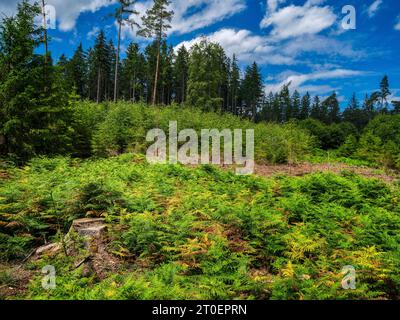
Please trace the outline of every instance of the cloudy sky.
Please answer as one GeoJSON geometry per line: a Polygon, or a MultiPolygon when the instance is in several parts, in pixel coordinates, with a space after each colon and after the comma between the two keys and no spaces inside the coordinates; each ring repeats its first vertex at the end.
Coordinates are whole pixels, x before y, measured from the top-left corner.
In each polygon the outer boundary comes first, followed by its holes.
{"type": "MultiPolygon", "coordinates": [[[[262,69],[266,91],[276,91],[284,84],[290,81],[292,89],[325,96],[336,90],[344,106],[354,91],[361,100],[367,94],[377,89],[381,78],[386,73],[389,77],[394,98],[400,98],[400,1],[395,0],[172,0],[172,9],[176,12],[168,40],[175,46],[185,45],[190,48],[202,35],[220,43],[229,55],[236,54],[242,66],[256,61],[262,69]],[[356,29],[345,30],[341,24],[346,15],[342,10],[345,5],[352,5],[356,10],[356,29]]],[[[109,38],[116,39],[116,28],[114,22],[108,15],[116,4],[111,0],[46,0],[55,7],[57,15],[57,29],[49,31],[52,37],[51,50],[56,60],[63,52],[69,57],[81,40],[86,48],[92,46],[95,36],[100,29],[104,29],[109,38]]],[[[133,41],[145,44],[145,40],[137,37],[135,30],[124,29],[123,48],[133,41]]],[[[0,12],[9,15],[15,12],[15,0],[0,0],[0,12]]],[[[151,4],[153,0],[139,0],[136,6],[137,11],[144,12],[151,4]]]]}

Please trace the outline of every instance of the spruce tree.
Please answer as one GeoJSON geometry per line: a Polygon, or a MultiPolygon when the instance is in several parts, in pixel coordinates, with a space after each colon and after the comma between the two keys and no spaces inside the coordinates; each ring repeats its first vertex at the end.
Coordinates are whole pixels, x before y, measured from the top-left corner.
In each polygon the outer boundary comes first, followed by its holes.
{"type": "Polygon", "coordinates": [[[153,91],[152,98],[152,105],[156,104],[157,99],[157,95],[159,74],[161,55],[161,50],[162,40],[166,38],[167,36],[166,32],[171,28],[170,22],[171,22],[174,12],[167,9],[170,4],[170,0],[155,0],[151,9],[147,10],[146,15],[142,18],[143,24],[143,28],[137,33],[140,35],[149,38],[154,38],[157,46],[157,58],[154,79],[153,91]]]}
{"type": "Polygon", "coordinates": [[[68,74],[71,76],[72,82],[77,94],[83,99],[87,97],[87,79],[88,73],[87,56],[83,48],[82,44],[81,42],[68,64],[68,74]]]}
{"type": "Polygon", "coordinates": [[[385,75],[382,80],[380,84],[380,112],[385,113],[389,112],[388,111],[388,104],[387,99],[391,94],[391,93],[389,89],[389,82],[388,77],[389,76],[385,75]]]}
{"type": "Polygon", "coordinates": [[[308,119],[310,115],[310,111],[311,99],[310,94],[307,92],[303,97],[301,103],[300,119],[303,120],[308,119]]]}
{"type": "Polygon", "coordinates": [[[104,31],[100,31],[95,41],[94,47],[90,57],[93,61],[92,60],[90,64],[92,69],[90,73],[92,77],[95,76],[95,78],[90,79],[90,82],[96,83],[96,91],[95,100],[99,103],[108,98],[109,98],[109,91],[111,75],[111,66],[112,62],[110,59],[112,54],[110,52],[111,48],[107,42],[104,31]]]}
{"type": "Polygon", "coordinates": [[[326,124],[328,124],[330,123],[329,118],[329,112],[331,100],[329,96],[328,98],[324,99],[320,105],[319,118],[320,121],[326,124]]]}
{"type": "Polygon", "coordinates": [[[321,105],[319,96],[318,95],[314,97],[313,103],[311,108],[310,117],[317,120],[320,120],[321,112],[321,105]]]}
{"type": "Polygon", "coordinates": [[[340,118],[340,107],[336,92],[334,92],[331,96],[327,98],[326,103],[328,109],[327,112],[328,112],[327,117],[327,123],[330,124],[335,123],[339,123],[341,119],[340,118]]]}
{"type": "Polygon", "coordinates": [[[367,116],[360,107],[358,100],[355,93],[354,93],[351,98],[348,107],[344,110],[343,115],[343,119],[345,122],[349,122],[353,124],[360,130],[368,123],[368,118],[367,116]]]}
{"type": "Polygon", "coordinates": [[[301,118],[300,117],[301,105],[301,98],[299,92],[296,90],[295,90],[292,96],[292,103],[291,101],[292,109],[292,113],[291,117],[297,119],[301,118]]]}
{"type": "Polygon", "coordinates": [[[123,79],[121,89],[124,98],[133,102],[137,101],[137,99],[142,99],[146,80],[146,63],[145,58],[139,49],[139,45],[136,43],[131,43],[128,48],[126,54],[126,58],[122,61],[121,78],[123,79]]]}
{"type": "Polygon", "coordinates": [[[379,101],[380,92],[375,92],[370,95],[370,97],[367,93],[364,99],[363,106],[363,110],[369,120],[370,120],[375,116],[376,112],[376,105],[379,101]]]}
{"type": "Polygon", "coordinates": [[[263,84],[261,74],[256,61],[252,65],[247,67],[243,81],[242,80],[241,94],[246,112],[247,115],[255,122],[257,119],[257,114],[263,95],[263,84]]]}
{"type": "Polygon", "coordinates": [[[18,11],[15,17],[5,18],[1,24],[0,35],[0,67],[2,71],[0,75],[0,135],[3,142],[2,152],[8,156],[18,161],[27,161],[31,156],[44,154],[53,155],[67,152],[71,144],[69,127],[70,115],[66,92],[63,86],[62,75],[57,68],[53,67],[51,58],[34,52],[43,42],[43,28],[37,26],[35,20],[42,13],[40,8],[37,4],[31,5],[28,1],[24,1],[18,5],[18,11]],[[46,70],[45,75],[42,70],[46,70]]]}
{"type": "Polygon", "coordinates": [[[264,101],[261,112],[260,113],[260,120],[270,122],[274,121],[273,120],[273,106],[274,96],[272,92],[270,92],[264,101]]]}
{"type": "Polygon", "coordinates": [[[283,86],[280,92],[280,98],[281,110],[282,114],[281,116],[283,121],[285,122],[292,118],[292,103],[289,90],[290,83],[283,86]]]}
{"type": "Polygon", "coordinates": [[[280,99],[280,94],[276,93],[275,93],[272,104],[273,117],[272,120],[273,121],[277,123],[282,123],[283,121],[283,111],[280,99]]]}
{"type": "Polygon", "coordinates": [[[87,79],[87,97],[91,100],[96,101],[97,95],[97,88],[98,70],[96,61],[94,48],[89,48],[87,54],[87,66],[88,70],[87,79]]]}
{"type": "MultiPolygon", "coordinates": [[[[117,61],[116,60],[116,51],[117,51],[112,40],[110,39],[107,44],[106,48],[107,58],[107,69],[105,82],[106,94],[106,100],[110,101],[111,100],[113,99],[115,86],[115,73],[117,61]]],[[[120,69],[120,62],[118,62],[118,69],[120,69]]]]}
{"type": "Polygon", "coordinates": [[[238,66],[237,59],[235,55],[233,55],[232,60],[230,67],[230,78],[229,87],[231,106],[231,112],[236,115],[237,113],[237,107],[239,102],[240,92],[240,70],[238,66]]]}
{"type": "Polygon", "coordinates": [[[183,46],[179,48],[174,66],[175,93],[176,97],[176,101],[181,104],[186,102],[187,95],[187,85],[189,73],[189,53],[185,47],[183,46]]]}
{"type": "Polygon", "coordinates": [[[168,47],[166,41],[164,41],[162,47],[161,61],[160,66],[161,64],[160,81],[160,95],[161,99],[160,100],[162,104],[170,104],[172,99],[173,87],[174,81],[173,64],[175,57],[174,49],[172,45],[168,47]]]}
{"type": "Polygon", "coordinates": [[[266,118],[267,121],[272,121],[270,122],[276,121],[275,117],[274,116],[274,94],[271,92],[270,92],[267,99],[268,103],[268,112],[266,118]]]}
{"type": "Polygon", "coordinates": [[[62,54],[59,58],[57,65],[65,80],[65,82],[68,82],[68,76],[69,78],[68,71],[67,72],[69,62],[65,54],[62,54]]]}

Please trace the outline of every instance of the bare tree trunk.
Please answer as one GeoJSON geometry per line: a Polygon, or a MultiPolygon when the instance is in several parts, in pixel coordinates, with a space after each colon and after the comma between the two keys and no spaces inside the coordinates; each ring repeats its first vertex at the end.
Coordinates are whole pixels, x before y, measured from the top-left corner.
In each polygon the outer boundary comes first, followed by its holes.
{"type": "Polygon", "coordinates": [[[42,0],[42,10],[43,18],[44,36],[45,54],[45,63],[47,66],[48,60],[48,44],[47,27],[47,21],[45,7],[45,0],[42,0]]]}
{"type": "Polygon", "coordinates": [[[156,103],[157,94],[158,78],[159,71],[160,57],[160,49],[161,41],[158,41],[158,49],[157,58],[156,69],[154,85],[153,92],[152,104],[155,105],[156,103]]]}
{"type": "Polygon", "coordinates": [[[47,25],[47,21],[45,7],[45,0],[42,0],[42,9],[43,19],[44,39],[45,52],[44,67],[44,77],[45,83],[44,90],[46,93],[48,89],[47,84],[47,67],[49,60],[48,44],[47,25]]]}
{"type": "Polygon", "coordinates": [[[120,19],[119,23],[118,40],[117,52],[116,57],[115,74],[114,93],[114,101],[116,104],[118,97],[118,78],[119,66],[120,54],[121,36],[122,22],[120,19]]]}

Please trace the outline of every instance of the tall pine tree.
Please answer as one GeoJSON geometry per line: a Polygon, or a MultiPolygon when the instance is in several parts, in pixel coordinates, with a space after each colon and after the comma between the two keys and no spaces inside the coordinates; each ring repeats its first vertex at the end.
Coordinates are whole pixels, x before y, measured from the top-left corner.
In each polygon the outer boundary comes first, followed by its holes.
{"type": "Polygon", "coordinates": [[[259,108],[262,101],[263,93],[263,84],[261,74],[256,61],[252,65],[247,67],[244,78],[242,84],[241,91],[241,95],[243,99],[244,107],[248,116],[255,122],[257,119],[258,108],[259,108]]]}
{"type": "Polygon", "coordinates": [[[238,66],[238,62],[236,57],[237,56],[233,55],[232,60],[230,67],[229,91],[230,94],[231,112],[236,115],[237,113],[237,109],[239,102],[240,104],[239,98],[240,100],[240,70],[238,66]]]}
{"type": "Polygon", "coordinates": [[[140,52],[138,43],[131,43],[127,50],[126,57],[122,63],[121,78],[123,79],[121,89],[124,98],[133,102],[144,98],[143,96],[146,83],[146,61],[144,55],[140,52]]]}
{"type": "Polygon", "coordinates": [[[188,102],[192,105],[207,111],[219,111],[223,110],[225,98],[224,88],[227,84],[228,79],[227,70],[227,59],[223,48],[218,44],[209,42],[205,39],[203,39],[192,47],[189,65],[188,96],[188,102]]]}
{"type": "Polygon", "coordinates": [[[301,98],[299,92],[296,90],[295,90],[292,96],[292,111],[291,118],[299,119],[300,118],[301,102],[301,98]]]}
{"type": "Polygon", "coordinates": [[[62,75],[52,64],[50,57],[36,53],[37,48],[43,44],[43,35],[44,29],[36,25],[35,21],[41,13],[41,9],[37,4],[31,5],[28,1],[24,1],[18,5],[18,11],[15,17],[2,19],[0,33],[0,67],[2,71],[0,75],[0,137],[2,153],[18,161],[24,161],[35,155],[45,154],[52,155],[67,152],[71,143],[68,124],[70,119],[70,114],[67,100],[68,96],[63,86],[62,75]]]}
{"type": "Polygon", "coordinates": [[[70,76],[73,83],[73,87],[76,89],[76,93],[83,99],[87,96],[87,80],[88,72],[87,57],[86,53],[83,49],[82,43],[80,43],[73,56],[69,62],[67,68],[70,76]]]}
{"type": "Polygon", "coordinates": [[[321,119],[321,104],[319,96],[318,95],[314,97],[313,103],[311,108],[310,117],[314,119],[319,120],[321,119]]]}
{"type": "Polygon", "coordinates": [[[338,123],[340,122],[340,110],[339,101],[338,101],[336,92],[335,92],[325,100],[324,104],[325,104],[327,109],[326,111],[327,113],[325,117],[325,121],[327,124],[338,123]]]}
{"type": "Polygon", "coordinates": [[[119,70],[120,58],[121,36],[122,28],[124,24],[132,28],[135,26],[139,27],[139,26],[132,17],[136,15],[140,15],[138,11],[131,9],[131,7],[135,4],[136,0],[118,0],[118,6],[115,11],[115,18],[118,25],[118,29],[117,46],[114,73],[114,102],[116,102],[118,97],[118,91],[119,70]]]}
{"type": "Polygon", "coordinates": [[[311,98],[309,93],[308,92],[302,97],[301,104],[300,119],[303,120],[308,119],[310,115],[311,98]]]}
{"type": "Polygon", "coordinates": [[[157,99],[157,95],[159,74],[161,55],[161,50],[162,40],[166,38],[167,36],[166,32],[171,28],[170,22],[171,22],[174,12],[167,9],[170,4],[170,0],[155,0],[151,9],[147,10],[146,15],[142,19],[143,23],[143,27],[138,34],[145,37],[150,38],[154,38],[157,46],[157,57],[155,73],[154,78],[154,85],[152,97],[152,105],[156,104],[157,99]]]}
{"type": "Polygon", "coordinates": [[[93,93],[95,100],[99,103],[109,98],[110,88],[110,81],[112,77],[112,63],[111,56],[112,54],[110,46],[105,36],[104,31],[100,31],[95,41],[94,47],[89,56],[90,58],[90,76],[89,83],[95,84],[95,94],[93,93]]]}
{"type": "Polygon", "coordinates": [[[389,87],[389,82],[388,77],[389,76],[385,75],[382,80],[380,84],[380,112],[383,113],[388,113],[388,103],[387,99],[391,94],[389,87]]]}
{"type": "Polygon", "coordinates": [[[187,85],[189,73],[189,53],[185,47],[186,46],[182,46],[178,49],[176,60],[174,66],[174,74],[176,102],[181,104],[186,102],[187,94],[187,85]]]}

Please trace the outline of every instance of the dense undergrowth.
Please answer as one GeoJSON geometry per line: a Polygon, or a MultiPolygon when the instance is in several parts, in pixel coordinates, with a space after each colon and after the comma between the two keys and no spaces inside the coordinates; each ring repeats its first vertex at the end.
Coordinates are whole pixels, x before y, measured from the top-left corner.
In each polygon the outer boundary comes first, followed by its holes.
{"type": "MultiPolygon", "coordinates": [[[[209,166],[190,168],[178,165],[148,165],[142,156],[126,154],[115,158],[81,161],[68,158],[35,159],[21,169],[3,166],[0,183],[0,258],[3,263],[20,261],[34,248],[67,231],[73,219],[85,217],[105,217],[110,229],[111,242],[109,249],[120,262],[118,272],[111,273],[100,280],[93,276],[84,275],[82,268],[74,269],[72,260],[61,253],[56,257],[24,264],[34,275],[27,292],[14,298],[49,299],[394,299],[400,299],[400,195],[398,186],[344,172],[340,175],[322,173],[299,177],[278,176],[268,179],[251,176],[241,176],[209,166]],[[55,265],[57,272],[57,288],[47,291],[42,288],[40,268],[49,264],[55,265]],[[347,265],[355,266],[357,273],[357,290],[342,290],[342,268],[347,265]]],[[[3,274],[2,279],[12,278],[12,274],[3,274]]]]}
{"type": "Polygon", "coordinates": [[[168,137],[169,121],[176,121],[178,126],[178,132],[183,129],[194,129],[199,135],[202,129],[243,129],[254,129],[255,137],[255,160],[259,163],[277,164],[286,163],[296,163],[306,160],[312,162],[340,162],[358,166],[373,166],[400,169],[400,148],[398,147],[400,139],[400,115],[382,115],[375,118],[362,130],[358,130],[349,123],[344,123],[327,126],[313,119],[302,121],[295,121],[284,124],[279,124],[262,122],[255,124],[247,120],[231,115],[212,112],[204,112],[196,108],[186,106],[150,107],[143,104],[134,104],[125,102],[96,104],[89,102],[76,102],[74,106],[73,124],[71,131],[73,144],[69,146],[70,154],[79,157],[105,157],[126,152],[145,153],[151,143],[146,141],[146,135],[149,130],[156,128],[162,128],[168,137]]]}
{"type": "Polygon", "coordinates": [[[139,152],[144,154],[151,143],[146,141],[146,135],[149,130],[160,128],[169,136],[169,125],[170,121],[177,121],[178,131],[185,129],[193,129],[200,135],[201,129],[216,129],[220,130],[229,129],[242,129],[244,136],[247,129],[254,129],[255,139],[255,160],[259,162],[272,163],[293,163],[303,159],[305,155],[310,154],[314,143],[313,139],[308,132],[293,124],[280,125],[264,123],[256,124],[232,115],[209,112],[203,112],[197,108],[180,106],[160,107],[150,107],[143,104],[122,103],[112,104],[96,104],[88,102],[78,102],[74,108],[75,130],[74,144],[71,148],[74,154],[80,157],[87,156],[105,157],[126,152],[139,152]]]}

